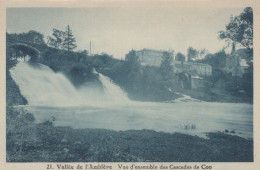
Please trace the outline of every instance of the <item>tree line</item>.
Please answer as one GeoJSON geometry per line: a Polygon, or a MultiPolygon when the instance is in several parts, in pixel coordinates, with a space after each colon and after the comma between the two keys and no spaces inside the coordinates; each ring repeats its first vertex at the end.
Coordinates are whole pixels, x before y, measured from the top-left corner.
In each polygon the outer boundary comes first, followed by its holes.
{"type": "Polygon", "coordinates": [[[63,49],[68,51],[72,51],[77,47],[75,38],[69,25],[68,25],[65,30],[65,31],[60,30],[53,28],[53,32],[52,35],[47,37],[48,41],[47,42],[48,45],[57,49],[63,49]]]}
{"type": "MultiPolygon", "coordinates": [[[[100,72],[108,76],[127,91],[137,94],[141,94],[138,97],[153,93],[153,96],[160,95],[162,99],[165,99],[168,93],[168,87],[173,87],[170,89],[176,89],[178,84],[177,79],[172,72],[171,63],[173,59],[165,54],[165,58],[162,62],[162,64],[160,68],[148,67],[143,68],[139,65],[136,58],[136,54],[133,52],[127,55],[125,61],[118,61],[109,57],[102,55],[87,56],[87,51],[84,53],[71,53],[77,47],[76,42],[70,26],[68,25],[64,31],[60,30],[54,28],[52,35],[47,37],[48,41],[47,44],[54,48],[49,48],[38,46],[37,47],[43,54],[44,64],[57,68],[58,63],[61,64],[60,68],[66,68],[63,66],[70,66],[72,61],[75,61],[75,65],[82,61],[75,58],[86,58],[86,62],[82,62],[84,65],[88,64],[90,68],[95,67],[100,72]]],[[[250,57],[246,57],[250,66],[243,76],[242,79],[237,77],[237,84],[228,75],[226,82],[230,82],[230,87],[235,89],[235,92],[240,91],[241,87],[252,94],[253,86],[253,67],[251,58],[252,58],[253,44],[253,16],[252,8],[245,8],[243,12],[238,16],[237,16],[226,26],[226,30],[219,32],[219,38],[235,43],[235,45],[240,45],[247,48],[250,57]]],[[[207,55],[204,60],[200,61],[198,60],[199,56],[207,53],[206,49],[199,50],[189,47],[187,53],[188,61],[200,62],[212,65],[213,69],[213,76],[216,75],[216,81],[226,73],[221,69],[225,67],[225,61],[228,55],[223,51],[213,54],[207,55]]],[[[44,43],[42,35],[35,32],[30,32],[30,34],[17,35],[18,39],[26,37],[31,43],[40,42],[44,43]]],[[[180,61],[185,61],[186,56],[178,52],[175,58],[180,61]]],[[[14,36],[7,34],[7,38],[11,38],[14,36]]],[[[147,98],[151,98],[151,96],[146,96],[147,98]]]]}

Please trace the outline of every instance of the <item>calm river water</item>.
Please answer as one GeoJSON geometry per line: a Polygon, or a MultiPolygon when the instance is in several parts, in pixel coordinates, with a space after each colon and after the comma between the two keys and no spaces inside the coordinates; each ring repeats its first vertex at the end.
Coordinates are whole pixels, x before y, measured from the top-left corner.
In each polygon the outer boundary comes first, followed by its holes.
{"type": "Polygon", "coordinates": [[[205,137],[206,132],[224,131],[227,130],[233,134],[246,138],[253,138],[253,106],[250,104],[220,103],[198,102],[159,103],[155,102],[132,102],[118,105],[112,104],[95,106],[69,107],[56,107],[34,106],[24,106],[24,108],[34,114],[38,123],[50,120],[55,116],[54,126],[70,126],[74,128],[98,128],[116,130],[116,131],[123,130],[133,130],[150,129],[152,130],[172,133],[177,132],[193,135],[197,135],[201,137],[205,137]]]}

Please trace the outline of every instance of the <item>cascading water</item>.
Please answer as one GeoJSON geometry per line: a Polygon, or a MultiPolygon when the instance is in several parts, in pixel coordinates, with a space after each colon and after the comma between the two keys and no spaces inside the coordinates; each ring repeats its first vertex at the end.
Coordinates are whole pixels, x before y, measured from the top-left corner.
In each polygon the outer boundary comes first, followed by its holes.
{"type": "Polygon", "coordinates": [[[126,93],[122,90],[121,89],[121,88],[112,82],[112,80],[105,76],[101,74],[99,74],[99,78],[102,83],[103,84],[106,98],[110,100],[111,101],[112,101],[129,102],[129,100],[126,93]]]}
{"type": "Polygon", "coordinates": [[[237,135],[247,138],[252,138],[253,134],[253,107],[249,104],[219,103],[195,102],[191,100],[184,100],[189,102],[166,103],[152,102],[136,102],[130,101],[122,90],[108,78],[99,73],[99,78],[104,87],[104,91],[95,91],[99,89],[89,85],[84,85],[80,88],[75,88],[67,78],[63,74],[53,72],[49,67],[39,64],[31,65],[25,62],[20,62],[10,71],[13,78],[19,87],[22,94],[29,102],[29,106],[21,106],[35,115],[36,122],[40,123],[55,117],[54,126],[70,126],[76,128],[100,128],[116,130],[128,130],[133,129],[137,130],[144,129],[152,129],[157,131],[170,132],[180,132],[204,137],[206,132],[223,131],[227,130],[231,131],[235,131],[237,135]]]}
{"type": "Polygon", "coordinates": [[[59,106],[72,106],[87,105],[100,104],[101,100],[103,105],[104,102],[129,101],[126,94],[116,85],[108,78],[99,73],[100,81],[102,82],[105,89],[105,94],[103,94],[95,88],[83,86],[77,90],[73,85],[64,75],[60,73],[56,73],[46,66],[41,64],[30,65],[29,63],[25,62],[20,62],[10,71],[11,75],[14,80],[18,85],[22,94],[28,101],[29,105],[59,106]]]}

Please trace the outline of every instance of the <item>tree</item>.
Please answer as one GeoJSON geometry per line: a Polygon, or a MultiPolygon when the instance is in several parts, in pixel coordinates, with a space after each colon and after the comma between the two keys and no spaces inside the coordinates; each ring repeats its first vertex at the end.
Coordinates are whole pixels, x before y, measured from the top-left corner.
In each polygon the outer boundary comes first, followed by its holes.
{"type": "Polygon", "coordinates": [[[40,45],[46,45],[44,41],[44,35],[36,31],[32,30],[29,31],[29,32],[17,34],[16,33],[12,34],[8,34],[8,33],[6,34],[7,36],[8,41],[18,43],[16,42],[29,44],[31,45],[35,44],[40,45]]]}
{"type": "Polygon", "coordinates": [[[186,57],[185,56],[185,55],[179,52],[176,54],[175,60],[177,61],[181,61],[184,62],[186,57]]]}
{"type": "Polygon", "coordinates": [[[225,41],[230,42],[234,45],[234,49],[237,44],[238,44],[247,49],[247,62],[249,66],[249,68],[244,72],[246,73],[242,76],[242,80],[241,85],[245,91],[247,95],[251,97],[252,100],[253,92],[253,65],[252,61],[253,57],[253,11],[251,7],[246,7],[240,15],[233,18],[226,26],[226,30],[222,31],[219,32],[219,38],[222,39],[227,40],[225,41]]]}
{"type": "Polygon", "coordinates": [[[204,48],[200,50],[199,53],[199,58],[201,59],[205,57],[208,53],[208,50],[204,48]]]}
{"type": "Polygon", "coordinates": [[[126,53],[125,59],[128,63],[132,63],[136,65],[139,64],[138,57],[136,54],[136,51],[132,50],[127,54],[126,53]]]}
{"type": "Polygon", "coordinates": [[[198,51],[195,49],[191,47],[189,47],[187,51],[188,61],[192,61],[196,59],[197,58],[198,58],[199,51],[198,51]]]}
{"type": "Polygon", "coordinates": [[[87,50],[83,50],[82,52],[81,50],[81,53],[87,56],[88,55],[88,51],[87,50]]]}
{"type": "Polygon", "coordinates": [[[208,64],[212,66],[214,71],[215,68],[224,68],[226,65],[226,61],[227,55],[225,51],[223,50],[220,51],[214,54],[209,54],[205,56],[205,58],[198,60],[196,60],[196,62],[208,64]]]}
{"type": "Polygon", "coordinates": [[[166,80],[171,77],[172,77],[173,73],[173,68],[172,66],[173,58],[168,52],[164,52],[163,55],[163,59],[161,63],[160,68],[162,74],[164,78],[164,80],[166,80]]]}
{"type": "Polygon", "coordinates": [[[248,7],[244,9],[244,10],[240,15],[230,19],[232,20],[226,26],[226,30],[222,31],[219,32],[219,38],[222,39],[223,39],[230,43],[230,40],[234,45],[239,44],[246,48],[247,49],[250,56],[247,60],[251,60],[253,55],[253,11],[251,7],[248,7]]]}
{"type": "Polygon", "coordinates": [[[25,33],[25,36],[27,40],[27,42],[34,44],[45,44],[44,39],[44,35],[36,31],[32,30],[31,30],[27,33],[25,33]]]}
{"type": "Polygon", "coordinates": [[[60,49],[62,46],[64,36],[65,32],[62,31],[54,28],[53,29],[52,37],[48,36],[48,43],[47,41],[48,45],[49,45],[55,48],[60,49]]]}
{"type": "Polygon", "coordinates": [[[64,39],[62,44],[63,48],[67,50],[67,51],[71,51],[77,47],[75,39],[72,33],[72,29],[71,31],[69,24],[66,28],[66,30],[64,34],[64,39]]]}

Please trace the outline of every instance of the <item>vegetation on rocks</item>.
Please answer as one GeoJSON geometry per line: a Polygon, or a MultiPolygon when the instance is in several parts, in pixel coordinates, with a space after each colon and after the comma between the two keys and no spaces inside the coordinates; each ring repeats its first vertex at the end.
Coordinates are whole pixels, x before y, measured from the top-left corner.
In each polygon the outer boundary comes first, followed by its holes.
{"type": "MultiPolygon", "coordinates": [[[[221,39],[227,39],[235,42],[245,47],[248,55],[247,61],[250,66],[242,77],[232,77],[223,71],[227,54],[223,51],[208,55],[205,59],[197,60],[198,56],[206,51],[200,52],[190,46],[188,55],[189,61],[209,64],[213,66],[213,77],[205,77],[207,82],[206,88],[193,90],[182,89],[178,80],[178,75],[173,73],[171,65],[172,59],[165,55],[161,67],[147,66],[142,66],[138,61],[135,51],[130,51],[125,60],[116,59],[107,54],[88,55],[88,51],[73,51],[76,47],[76,42],[68,25],[66,32],[54,29],[52,36],[48,38],[48,46],[44,41],[44,35],[32,30],[27,33],[15,34],[6,34],[6,153],[7,162],[131,162],[218,162],[253,162],[253,140],[230,135],[221,132],[207,133],[207,139],[194,136],[176,133],[171,134],[149,130],[138,130],[116,131],[101,129],[75,129],[68,127],[57,127],[53,125],[55,118],[42,123],[36,124],[32,113],[28,113],[20,107],[13,106],[28,104],[27,100],[23,97],[18,86],[10,75],[10,70],[17,64],[17,60],[29,55],[31,58],[30,62],[40,63],[48,66],[55,72],[62,72],[72,83],[77,88],[88,83],[94,83],[95,87],[103,87],[98,75],[94,70],[107,76],[128,93],[128,97],[134,100],[149,101],[169,101],[181,97],[175,91],[201,100],[227,102],[253,102],[253,65],[252,61],[253,55],[253,27],[252,8],[246,8],[243,13],[228,24],[225,31],[221,31],[219,35],[221,39]],[[247,29],[245,23],[250,24],[247,29]]],[[[179,52],[177,59],[184,62],[185,56],[179,52]]]]}

